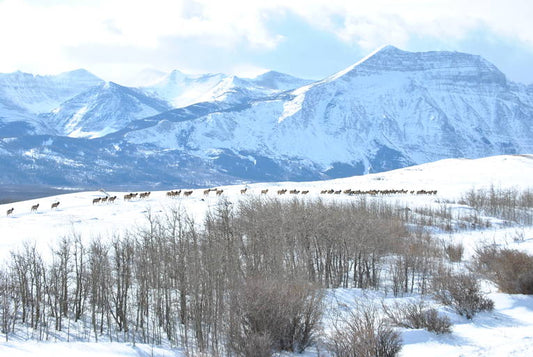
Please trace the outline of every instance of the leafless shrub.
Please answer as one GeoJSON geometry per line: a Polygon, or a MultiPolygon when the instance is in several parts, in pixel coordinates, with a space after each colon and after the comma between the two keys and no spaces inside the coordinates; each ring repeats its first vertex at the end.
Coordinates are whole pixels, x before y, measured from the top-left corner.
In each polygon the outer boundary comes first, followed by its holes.
{"type": "Polygon", "coordinates": [[[273,348],[274,344],[271,337],[267,334],[254,333],[250,333],[243,342],[243,343],[239,348],[238,354],[243,357],[269,357],[273,355],[273,348]]]}
{"type": "Polygon", "coordinates": [[[498,189],[493,186],[488,189],[470,190],[462,196],[460,202],[468,205],[484,213],[501,219],[508,220],[523,224],[533,224],[533,213],[531,209],[533,208],[533,192],[529,189],[520,191],[516,189],[498,189]]]}
{"type": "Polygon", "coordinates": [[[518,243],[519,242],[524,242],[525,240],[525,234],[523,229],[518,229],[514,231],[516,232],[515,233],[513,237],[513,241],[518,243]]]}
{"type": "MultiPolygon", "coordinates": [[[[282,281],[260,278],[256,278],[247,280],[238,295],[242,335],[237,336],[236,346],[244,346],[247,351],[251,344],[262,349],[258,353],[267,354],[270,350],[287,351],[295,351],[301,353],[313,340],[322,311],[322,294],[320,290],[306,282],[282,281]]],[[[249,352],[241,351],[244,355],[249,352]]]]}
{"type": "Polygon", "coordinates": [[[520,275],[518,279],[518,291],[519,291],[523,294],[533,295],[533,270],[531,270],[527,272],[520,275]]]}
{"type": "Polygon", "coordinates": [[[337,357],[351,357],[355,356],[370,357],[390,357],[397,356],[401,349],[402,345],[400,334],[388,325],[386,321],[375,307],[371,306],[364,307],[360,306],[339,320],[334,326],[334,330],[329,339],[327,344],[330,351],[337,357]]]}
{"type": "Polygon", "coordinates": [[[448,243],[444,245],[444,250],[446,255],[450,262],[460,262],[462,259],[464,251],[464,247],[462,243],[452,244],[454,243],[448,243]]]}
{"type": "Polygon", "coordinates": [[[445,316],[439,314],[437,310],[433,308],[428,308],[423,301],[419,301],[415,302],[410,302],[402,304],[397,303],[392,306],[383,305],[383,307],[385,314],[392,324],[396,326],[412,329],[422,329],[439,334],[450,333],[452,324],[450,320],[445,316]]]}
{"type": "Polygon", "coordinates": [[[445,203],[442,203],[438,208],[431,207],[418,207],[414,209],[413,213],[409,215],[408,220],[411,223],[419,226],[434,227],[438,228],[446,232],[450,232],[459,230],[474,229],[480,229],[490,227],[491,223],[489,219],[485,219],[480,216],[479,212],[472,212],[452,211],[451,207],[445,203]]]}
{"type": "Polygon", "coordinates": [[[391,272],[392,287],[394,295],[398,296],[404,293],[413,293],[416,291],[424,294],[428,291],[431,276],[435,273],[441,260],[442,251],[430,234],[422,230],[417,230],[406,237],[398,238],[392,243],[395,254],[391,257],[391,272]]]}
{"type": "Polygon", "coordinates": [[[443,269],[438,275],[434,277],[433,282],[434,295],[436,299],[445,305],[452,307],[459,315],[464,316],[468,319],[472,319],[475,314],[484,311],[492,311],[494,307],[494,302],[483,295],[480,288],[478,280],[474,275],[466,273],[454,273],[443,269]]]}
{"type": "Polygon", "coordinates": [[[474,269],[482,274],[488,279],[497,284],[501,291],[513,294],[517,293],[522,294],[533,294],[533,256],[526,253],[515,250],[491,246],[487,246],[476,250],[473,266],[474,269]]]}
{"type": "Polygon", "coordinates": [[[429,308],[424,315],[426,329],[431,332],[436,332],[434,333],[440,334],[451,333],[451,328],[452,324],[448,317],[443,315],[440,315],[436,309],[429,308]]]}

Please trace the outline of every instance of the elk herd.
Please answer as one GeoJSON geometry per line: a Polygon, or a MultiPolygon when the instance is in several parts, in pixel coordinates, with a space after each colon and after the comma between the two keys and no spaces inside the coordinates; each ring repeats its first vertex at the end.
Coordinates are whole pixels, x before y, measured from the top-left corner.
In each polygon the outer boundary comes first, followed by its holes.
{"type": "MultiPolygon", "coordinates": [[[[380,195],[395,195],[400,194],[423,195],[436,195],[438,190],[419,190],[391,189],[369,190],[356,190],[348,189],[342,190],[326,189],[320,191],[320,195],[339,195],[343,194],[348,195],[369,195],[373,196],[380,195]]],[[[136,199],[143,200],[149,198],[151,192],[143,192],[141,193],[128,193],[123,196],[124,201],[129,201],[136,199]]],[[[183,190],[173,190],[166,192],[166,196],[170,198],[181,197],[179,196],[187,197],[191,196],[195,190],[183,190]]],[[[277,195],[283,195],[287,193],[294,195],[300,194],[305,195],[309,193],[309,190],[287,189],[283,188],[276,191],[277,195]]],[[[92,200],[93,205],[98,204],[113,203],[117,200],[117,196],[112,196],[106,195],[106,197],[99,197],[92,200]]],[[[224,190],[216,188],[203,189],[203,196],[209,196],[212,191],[217,196],[221,196],[224,192],[224,190]]],[[[39,207],[39,203],[31,206],[30,212],[37,212],[39,207]]],[[[240,190],[240,194],[245,195],[251,191],[246,187],[240,190]]],[[[56,201],[51,204],[51,210],[58,208],[60,202],[56,201]]],[[[269,189],[261,189],[259,194],[266,195],[269,193],[269,189]]],[[[6,211],[8,217],[13,214],[14,209],[13,207],[6,211]]]]}
{"type": "MultiPolygon", "coordinates": [[[[37,212],[38,209],[40,205],[39,203],[36,204],[31,206],[30,212],[37,212]]],[[[55,209],[59,206],[60,202],[58,201],[51,203],[51,210],[55,209]]],[[[12,215],[14,211],[14,207],[8,209],[6,213],[7,217],[8,216],[12,215]]]]}
{"type": "Polygon", "coordinates": [[[107,196],[105,197],[101,197],[93,199],[92,203],[94,204],[92,205],[99,203],[113,203],[117,198],[117,196],[107,196]]]}
{"type": "MultiPolygon", "coordinates": [[[[397,194],[436,195],[438,190],[416,190],[394,189],[368,190],[355,190],[349,189],[341,190],[327,189],[320,191],[320,194],[333,194],[338,195],[342,194],[351,195],[395,195],[397,194]]],[[[310,193],[310,190],[303,190],[293,189],[289,190],[284,188],[276,191],[277,195],[283,195],[287,193],[295,195],[299,194],[304,195],[310,193]]],[[[194,191],[192,190],[186,191],[178,190],[176,191],[168,191],[166,194],[167,197],[177,197],[181,195],[188,197],[192,195],[194,191]]],[[[210,192],[214,192],[218,196],[223,194],[224,190],[215,188],[211,188],[203,190],[203,196],[209,196],[210,192]]],[[[240,189],[240,194],[244,195],[251,192],[247,186],[246,188],[240,189]]],[[[261,195],[266,195],[270,192],[268,188],[259,190],[261,195]]]]}

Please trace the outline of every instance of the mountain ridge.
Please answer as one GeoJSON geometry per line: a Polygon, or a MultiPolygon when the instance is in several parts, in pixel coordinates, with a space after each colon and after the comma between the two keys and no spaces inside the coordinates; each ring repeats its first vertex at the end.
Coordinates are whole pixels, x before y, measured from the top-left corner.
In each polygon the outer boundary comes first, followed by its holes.
{"type": "MultiPolygon", "coordinates": [[[[385,46],[347,68],[321,80],[312,82],[271,71],[250,80],[220,74],[192,77],[175,70],[167,78],[167,102],[187,92],[209,87],[206,102],[193,100],[194,104],[169,110],[154,104],[155,113],[146,117],[130,115],[114,128],[97,119],[91,126],[104,125],[97,130],[103,135],[93,135],[91,140],[74,141],[52,136],[36,140],[17,136],[8,143],[0,142],[0,154],[10,158],[13,165],[32,147],[32,153],[45,152],[49,155],[34,156],[33,167],[39,167],[42,172],[34,176],[37,181],[49,165],[58,168],[67,166],[61,161],[77,163],[79,170],[69,167],[66,182],[81,183],[75,174],[89,168],[92,182],[109,182],[116,180],[168,183],[173,181],[201,185],[203,181],[217,184],[246,181],[303,180],[331,178],[383,171],[453,157],[475,158],[501,154],[533,153],[533,87],[509,81],[501,71],[480,56],[449,51],[415,52],[403,51],[391,46],[385,46]],[[200,79],[199,87],[181,88],[175,83],[200,79]],[[84,155],[74,155],[63,147],[74,146],[84,155]],[[135,161],[137,169],[150,172],[137,172],[126,166],[135,161]],[[306,82],[295,88],[282,87],[283,83],[289,86],[300,81],[306,82]],[[88,160],[95,160],[100,163],[91,169],[88,160]],[[42,145],[51,140],[56,144],[42,145]]],[[[145,88],[134,90],[148,102],[159,103],[155,95],[145,88]]],[[[109,106],[100,111],[109,114],[109,106]]],[[[94,132],[88,128],[83,132],[94,132]]]]}

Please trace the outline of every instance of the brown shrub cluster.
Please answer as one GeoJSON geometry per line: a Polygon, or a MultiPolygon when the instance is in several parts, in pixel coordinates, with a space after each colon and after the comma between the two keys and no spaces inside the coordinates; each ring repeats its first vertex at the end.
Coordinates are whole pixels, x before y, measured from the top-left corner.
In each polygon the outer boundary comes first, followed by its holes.
{"type": "Polygon", "coordinates": [[[494,247],[495,246],[487,246],[477,250],[474,259],[473,269],[479,272],[488,279],[494,282],[499,288],[503,292],[514,294],[533,294],[533,256],[526,253],[511,249],[494,247]]]}

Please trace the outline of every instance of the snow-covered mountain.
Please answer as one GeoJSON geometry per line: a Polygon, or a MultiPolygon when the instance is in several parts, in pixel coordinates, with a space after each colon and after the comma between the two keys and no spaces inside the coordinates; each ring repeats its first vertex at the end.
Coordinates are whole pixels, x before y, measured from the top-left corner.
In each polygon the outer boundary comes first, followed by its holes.
{"type": "Polygon", "coordinates": [[[80,69],[55,75],[40,76],[21,72],[7,73],[0,73],[0,137],[25,135],[30,134],[42,134],[47,131],[46,127],[38,118],[38,114],[49,112],[62,103],[91,88],[100,84],[104,81],[84,69],[80,69]]]}
{"type": "Polygon", "coordinates": [[[203,102],[216,102],[226,107],[271,95],[309,83],[310,81],[297,78],[277,72],[269,72],[255,78],[247,79],[221,74],[187,75],[175,70],[167,75],[153,71],[139,75],[138,82],[144,81],[148,78],[160,77],[150,85],[138,89],[119,85],[111,82],[108,83],[82,69],[53,76],[42,76],[19,72],[0,74],[0,137],[15,137],[25,135],[52,135],[93,138],[106,135],[125,128],[132,120],[146,118],[172,109],[203,102]]]}
{"type": "Polygon", "coordinates": [[[161,120],[156,126],[127,133],[125,138],[128,142],[138,144],[151,144],[161,149],[187,149],[194,155],[220,163],[222,169],[229,170],[238,160],[240,165],[254,167],[258,158],[266,157],[280,163],[290,162],[294,168],[332,176],[363,173],[369,170],[379,171],[451,157],[480,157],[498,154],[533,152],[533,109],[531,92],[526,86],[510,82],[495,66],[478,56],[454,52],[411,53],[387,46],[348,68],[325,79],[266,100],[256,101],[244,108],[214,112],[193,120],[172,122],[171,113],[160,115],[161,120]],[[165,127],[163,139],[161,126],[165,127]]]}
{"type": "Polygon", "coordinates": [[[191,75],[175,70],[152,85],[143,88],[146,92],[159,97],[172,104],[175,108],[184,107],[195,103],[217,101],[232,104],[237,104],[249,101],[251,99],[255,99],[267,97],[280,92],[297,88],[312,82],[312,81],[298,78],[285,74],[273,71],[268,72],[254,78],[243,78],[222,74],[211,74],[191,75]]]}
{"type": "Polygon", "coordinates": [[[166,102],[147,96],[139,90],[121,86],[112,82],[107,82],[92,88],[61,104],[50,113],[41,116],[43,121],[56,135],[74,137],[86,137],[93,138],[100,137],[124,128],[134,120],[151,116],[173,109],[166,102]]]}
{"type": "Polygon", "coordinates": [[[19,72],[4,74],[0,74],[0,102],[6,106],[10,106],[20,110],[35,114],[51,111],[63,102],[89,89],[102,83],[104,81],[84,69],[76,70],[55,75],[42,76],[19,72]]]}
{"type": "Polygon", "coordinates": [[[141,184],[169,186],[177,182],[197,186],[245,181],[304,180],[347,176],[386,170],[453,157],[475,158],[501,154],[533,153],[533,87],[511,82],[493,65],[479,56],[454,52],[407,52],[387,45],[344,70],[314,83],[273,72],[251,79],[222,75],[189,76],[175,70],[153,86],[136,90],[112,84],[95,87],[60,105],[50,114],[39,116],[51,128],[47,136],[14,136],[0,141],[0,183],[12,180],[69,185],[96,185],[141,184]],[[155,96],[181,108],[171,110],[155,96]]]}

